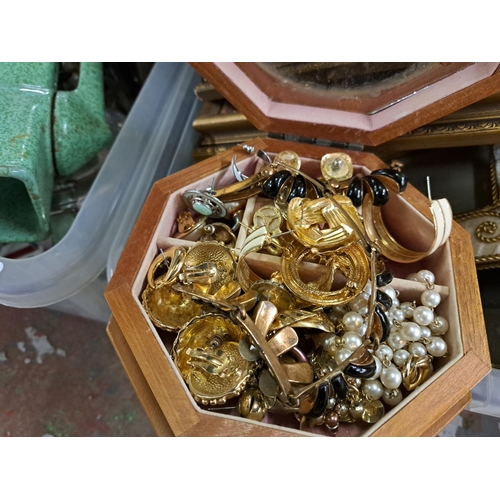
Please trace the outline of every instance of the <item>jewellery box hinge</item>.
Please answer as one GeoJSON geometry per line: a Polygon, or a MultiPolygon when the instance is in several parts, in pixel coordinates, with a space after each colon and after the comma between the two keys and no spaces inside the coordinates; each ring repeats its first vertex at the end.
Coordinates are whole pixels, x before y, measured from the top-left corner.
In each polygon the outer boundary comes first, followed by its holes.
{"type": "Polygon", "coordinates": [[[332,141],[324,139],[308,138],[294,135],[269,133],[268,136],[269,138],[282,140],[294,142],[298,142],[321,146],[352,150],[355,151],[363,151],[363,145],[359,144],[355,144],[343,142],[332,141]]]}

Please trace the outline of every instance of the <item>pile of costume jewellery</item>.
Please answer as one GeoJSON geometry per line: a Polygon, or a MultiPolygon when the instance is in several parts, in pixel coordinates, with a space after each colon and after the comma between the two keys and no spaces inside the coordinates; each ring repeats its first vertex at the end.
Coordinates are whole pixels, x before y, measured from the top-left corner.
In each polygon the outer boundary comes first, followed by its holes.
{"type": "Polygon", "coordinates": [[[313,178],[300,171],[300,157],[288,150],[273,157],[260,150],[256,153],[262,168],[250,178],[240,173],[233,157],[234,184],[219,189],[189,190],[182,195],[187,209],[178,214],[178,239],[191,240],[190,245],[162,249],[151,265],[141,303],[155,325],[176,335],[172,356],[194,399],[204,405],[227,405],[230,399],[240,416],[261,422],[267,412],[295,414],[301,430],[323,425],[335,436],[341,422],[378,422],[388,410],[432,375],[434,358],[446,355],[448,322],[434,311],[441,301],[433,273],[425,269],[406,278],[427,284],[418,302],[399,302],[387,260],[403,263],[419,262],[446,242],[451,226],[451,210],[446,200],[431,201],[435,237],[430,249],[419,253],[401,246],[385,227],[380,207],[407,187],[404,174],[393,168],[378,170],[366,176],[353,175],[352,159],[344,153],[331,153],[320,159],[321,177],[313,178]],[[247,261],[257,251],[276,264],[265,279],[257,274],[247,261]],[[242,216],[247,200],[258,195],[269,201],[253,213],[253,225],[243,226],[242,216]],[[247,231],[239,250],[234,248],[240,230],[247,231]]]}

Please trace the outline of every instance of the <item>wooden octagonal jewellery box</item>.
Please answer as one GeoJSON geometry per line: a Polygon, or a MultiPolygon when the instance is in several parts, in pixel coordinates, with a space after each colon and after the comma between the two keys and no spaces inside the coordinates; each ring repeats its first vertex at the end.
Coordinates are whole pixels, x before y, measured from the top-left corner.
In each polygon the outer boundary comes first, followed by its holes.
{"type": "Polygon", "coordinates": [[[281,138],[258,139],[220,154],[157,182],[148,197],[105,293],[113,314],[107,331],[158,435],[171,436],[434,436],[470,402],[470,391],[491,369],[470,236],[452,220],[446,200],[430,200],[409,185],[395,165],[390,168],[374,155],[361,152],[360,144],[377,145],[500,90],[499,63],[433,63],[369,64],[311,63],[309,68],[277,63],[198,63],[193,66],[258,127],[281,138]]]}

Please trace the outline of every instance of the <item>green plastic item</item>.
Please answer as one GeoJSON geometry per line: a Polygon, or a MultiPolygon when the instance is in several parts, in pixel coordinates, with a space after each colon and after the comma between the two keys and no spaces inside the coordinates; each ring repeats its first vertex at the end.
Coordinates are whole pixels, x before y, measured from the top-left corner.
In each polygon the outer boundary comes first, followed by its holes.
{"type": "Polygon", "coordinates": [[[105,115],[102,63],[82,62],[80,66],[78,85],[76,89],[71,91],[59,91],[56,95],[54,113],[54,144],[56,167],[59,174],[64,176],[72,174],[93,158],[97,153],[111,141],[112,135],[106,122],[105,115]]]}
{"type": "Polygon", "coordinates": [[[105,121],[102,63],[81,63],[78,87],[72,91],[57,91],[59,63],[0,63],[0,243],[35,242],[45,240],[50,234],[50,211],[54,174],[54,158],[58,173],[63,176],[74,173],[99,152],[111,139],[111,133],[105,121]]]}

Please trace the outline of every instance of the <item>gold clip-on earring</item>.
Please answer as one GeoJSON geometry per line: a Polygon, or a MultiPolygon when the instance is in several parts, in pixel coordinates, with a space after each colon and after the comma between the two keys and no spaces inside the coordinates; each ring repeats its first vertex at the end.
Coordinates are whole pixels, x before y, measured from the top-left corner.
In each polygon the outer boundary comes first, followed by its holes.
{"type": "Polygon", "coordinates": [[[195,399],[203,404],[223,404],[229,399],[239,395],[245,388],[255,369],[257,363],[246,360],[239,352],[239,342],[246,334],[245,330],[223,314],[207,314],[203,316],[193,318],[179,333],[173,345],[173,353],[174,361],[195,399]]]}

